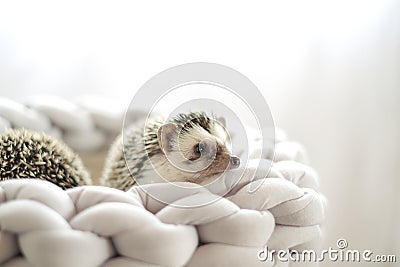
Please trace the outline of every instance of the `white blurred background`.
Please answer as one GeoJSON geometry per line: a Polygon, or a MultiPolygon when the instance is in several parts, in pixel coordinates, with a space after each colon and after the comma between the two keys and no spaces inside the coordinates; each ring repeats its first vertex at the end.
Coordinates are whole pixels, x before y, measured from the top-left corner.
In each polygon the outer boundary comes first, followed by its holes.
{"type": "Polygon", "coordinates": [[[329,201],[329,211],[326,226],[325,248],[334,247],[338,238],[346,238],[351,249],[369,249],[378,254],[396,254],[400,262],[400,15],[400,1],[371,0],[349,1],[171,1],[47,1],[1,1],[0,6],[0,95],[21,101],[35,94],[53,94],[74,99],[83,94],[94,94],[123,99],[128,103],[135,92],[147,79],[166,68],[189,62],[214,62],[229,66],[248,76],[260,89],[270,104],[277,125],[284,128],[292,139],[302,142],[308,150],[312,166],[320,173],[321,189],[329,201]]]}

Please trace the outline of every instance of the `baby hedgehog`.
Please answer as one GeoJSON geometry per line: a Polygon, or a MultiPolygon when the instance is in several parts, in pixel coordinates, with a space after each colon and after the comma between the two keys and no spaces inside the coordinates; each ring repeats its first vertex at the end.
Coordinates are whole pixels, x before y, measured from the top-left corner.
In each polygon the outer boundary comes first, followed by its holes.
{"type": "Polygon", "coordinates": [[[225,119],[215,119],[202,112],[191,112],[189,113],[181,113],[173,117],[166,122],[158,118],[149,118],[143,130],[144,122],[141,126],[133,125],[124,130],[125,132],[118,137],[112,146],[107,157],[102,179],[102,184],[123,190],[127,190],[138,181],[141,184],[159,181],[185,181],[199,183],[214,175],[222,173],[226,170],[239,167],[240,159],[231,153],[229,136],[225,129],[225,119]]]}
{"type": "Polygon", "coordinates": [[[49,181],[64,189],[70,188],[81,185],[92,184],[89,175],[80,158],[68,147],[63,143],[45,134],[24,129],[12,129],[0,134],[0,181],[9,179],[32,178],[36,178],[49,181]]]}

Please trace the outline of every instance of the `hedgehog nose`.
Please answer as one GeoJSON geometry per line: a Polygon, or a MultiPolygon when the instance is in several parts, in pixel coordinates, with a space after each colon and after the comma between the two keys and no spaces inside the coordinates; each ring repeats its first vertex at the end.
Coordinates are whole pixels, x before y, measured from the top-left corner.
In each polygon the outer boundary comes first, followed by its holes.
{"type": "Polygon", "coordinates": [[[239,167],[240,165],[240,158],[239,158],[235,156],[231,156],[230,160],[230,164],[235,168],[239,167]]]}

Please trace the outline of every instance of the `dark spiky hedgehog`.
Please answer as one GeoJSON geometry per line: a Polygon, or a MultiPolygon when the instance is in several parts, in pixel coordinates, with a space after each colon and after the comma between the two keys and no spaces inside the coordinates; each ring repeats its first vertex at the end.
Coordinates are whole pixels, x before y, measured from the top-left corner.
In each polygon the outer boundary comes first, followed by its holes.
{"type": "Polygon", "coordinates": [[[73,151],[62,142],[52,137],[45,134],[24,129],[10,129],[0,135],[0,180],[28,178],[36,178],[49,181],[65,189],[83,185],[91,184],[90,177],[81,160],[73,151]]]}
{"type": "Polygon", "coordinates": [[[232,155],[230,148],[230,138],[224,127],[224,119],[217,119],[202,112],[192,112],[188,113],[181,113],[171,118],[166,122],[158,118],[149,119],[145,126],[133,125],[127,128],[125,133],[121,134],[112,145],[107,157],[101,184],[123,190],[128,189],[140,180],[139,184],[160,181],[156,176],[160,177],[165,181],[186,181],[200,183],[212,176],[223,172],[228,169],[237,168],[240,164],[239,158],[232,155]]]}

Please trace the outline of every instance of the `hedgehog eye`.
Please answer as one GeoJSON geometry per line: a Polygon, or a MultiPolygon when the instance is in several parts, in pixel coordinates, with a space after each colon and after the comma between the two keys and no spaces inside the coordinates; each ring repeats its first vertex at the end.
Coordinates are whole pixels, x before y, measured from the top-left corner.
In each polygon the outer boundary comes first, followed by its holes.
{"type": "Polygon", "coordinates": [[[197,155],[200,155],[201,153],[204,149],[204,148],[203,144],[202,144],[198,143],[200,144],[195,145],[194,150],[197,155]]]}

